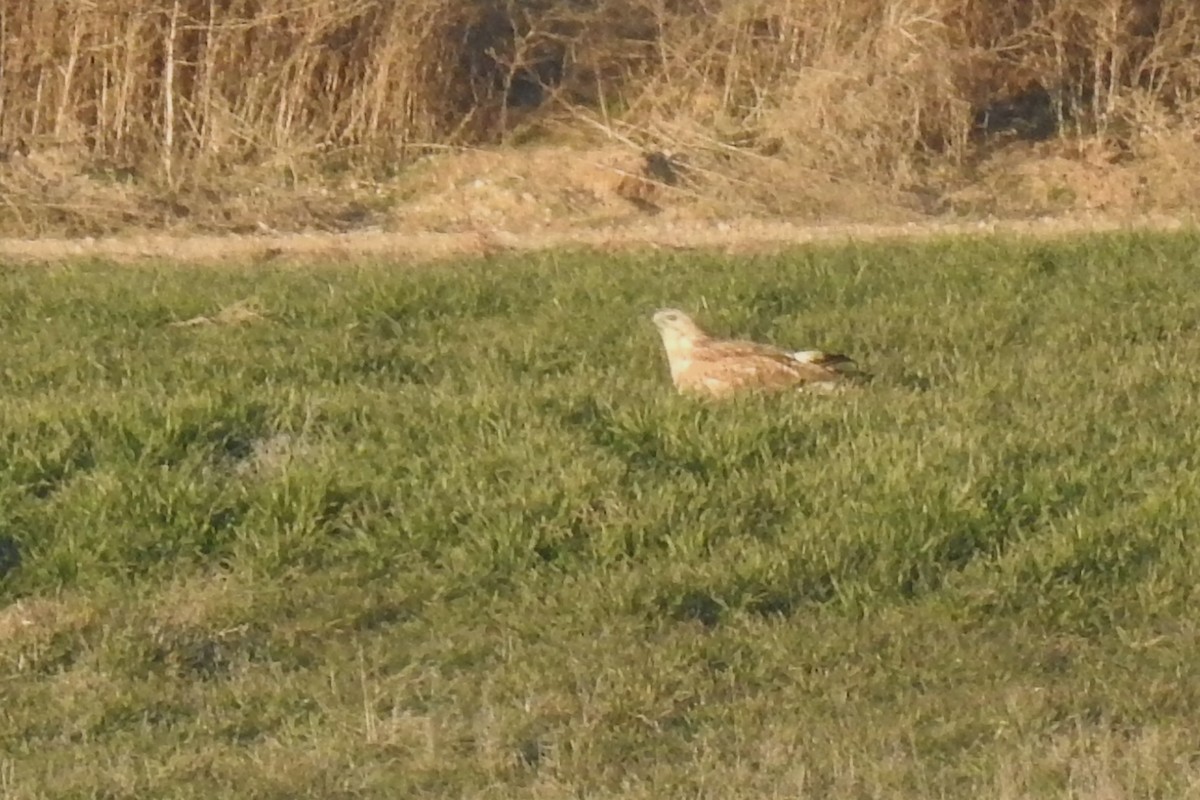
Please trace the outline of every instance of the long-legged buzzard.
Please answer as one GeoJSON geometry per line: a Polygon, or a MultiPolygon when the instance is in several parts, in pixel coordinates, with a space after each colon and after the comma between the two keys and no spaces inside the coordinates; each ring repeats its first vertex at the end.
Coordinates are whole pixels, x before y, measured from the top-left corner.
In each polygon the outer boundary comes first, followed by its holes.
{"type": "Polygon", "coordinates": [[[856,362],[846,355],[815,350],[788,351],[769,345],[746,341],[720,340],[709,336],[685,313],[677,309],[660,309],[651,317],[661,335],[674,385],[682,393],[724,396],[740,389],[777,389],[792,388],[828,392],[842,389],[849,378],[858,374],[856,362]]]}

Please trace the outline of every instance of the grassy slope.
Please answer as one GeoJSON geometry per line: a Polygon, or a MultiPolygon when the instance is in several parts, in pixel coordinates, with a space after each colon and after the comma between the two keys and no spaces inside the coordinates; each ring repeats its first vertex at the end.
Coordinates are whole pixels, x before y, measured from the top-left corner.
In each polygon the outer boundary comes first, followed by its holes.
{"type": "Polygon", "coordinates": [[[24,563],[0,582],[9,610],[0,612],[0,775],[7,797],[550,797],[1179,796],[1200,786],[1197,584],[1200,316],[1198,238],[1121,235],[1054,245],[991,240],[813,249],[748,260],[671,256],[611,259],[585,253],[417,270],[379,263],[348,269],[15,268],[0,273],[4,391],[0,399],[0,535],[16,540],[24,563]],[[879,376],[872,389],[850,398],[754,397],[715,406],[673,396],[647,312],[666,302],[694,309],[717,331],[854,352],[879,376]],[[270,319],[241,327],[167,327],[254,295],[270,319]]]}

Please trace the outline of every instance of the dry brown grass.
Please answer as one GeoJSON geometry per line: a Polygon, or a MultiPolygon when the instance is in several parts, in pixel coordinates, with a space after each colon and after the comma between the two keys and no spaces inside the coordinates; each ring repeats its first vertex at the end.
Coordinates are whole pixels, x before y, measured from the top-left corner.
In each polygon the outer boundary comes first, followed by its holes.
{"type": "Polygon", "coordinates": [[[255,298],[234,303],[223,308],[212,316],[200,315],[188,319],[171,322],[170,326],[177,327],[235,326],[264,320],[266,316],[259,302],[255,298]]]}
{"type": "MultiPolygon", "coordinates": [[[[262,222],[264,193],[291,197],[270,204],[270,220],[328,229],[351,228],[372,217],[371,187],[390,179],[416,156],[443,148],[569,136],[613,141],[631,152],[665,152],[677,181],[650,180],[667,203],[703,202],[769,213],[853,217],[855,208],[888,206],[963,211],[946,197],[974,179],[979,163],[1000,141],[1063,138],[1083,154],[1100,145],[1112,155],[1170,162],[1163,175],[1200,161],[1194,137],[1200,125],[1200,16],[1191,0],[743,0],[624,0],[593,4],[467,0],[113,0],[40,3],[0,0],[0,190],[10,231],[105,233],[135,224],[235,230],[262,222]]],[[[1193,187],[1161,187],[1171,202],[1185,202],[1193,187]]],[[[378,203],[389,208],[405,199],[389,195],[378,203]]]]}

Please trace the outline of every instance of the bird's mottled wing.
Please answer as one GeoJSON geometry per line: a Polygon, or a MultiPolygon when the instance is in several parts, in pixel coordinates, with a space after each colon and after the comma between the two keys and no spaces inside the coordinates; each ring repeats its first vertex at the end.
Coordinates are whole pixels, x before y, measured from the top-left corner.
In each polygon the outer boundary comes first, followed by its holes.
{"type": "Polygon", "coordinates": [[[733,340],[707,340],[702,346],[697,348],[697,355],[705,359],[714,361],[728,358],[730,359],[760,357],[793,361],[790,353],[774,346],[747,341],[733,340]]]}
{"type": "Polygon", "coordinates": [[[850,359],[843,356],[808,351],[814,358],[808,361],[797,359],[794,354],[772,346],[744,341],[723,341],[713,343],[697,351],[694,357],[698,363],[707,362],[740,372],[770,375],[778,374],[780,378],[788,377],[791,382],[803,382],[836,380],[839,376],[837,366],[855,363],[850,359]]]}
{"type": "Polygon", "coordinates": [[[742,343],[726,342],[712,347],[698,348],[693,355],[693,363],[684,379],[689,383],[712,390],[731,390],[747,387],[778,388],[807,384],[826,383],[838,380],[839,373],[822,365],[799,362],[783,351],[766,346],[742,343]]]}

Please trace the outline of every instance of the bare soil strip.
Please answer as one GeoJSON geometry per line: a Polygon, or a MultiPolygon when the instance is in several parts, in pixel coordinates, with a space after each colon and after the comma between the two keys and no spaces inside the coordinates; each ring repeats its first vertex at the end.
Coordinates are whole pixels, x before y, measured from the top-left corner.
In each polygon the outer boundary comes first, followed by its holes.
{"type": "Polygon", "coordinates": [[[577,247],[613,250],[648,248],[742,252],[765,251],[803,243],[919,238],[989,234],[1048,237],[1119,231],[1175,231],[1195,226],[1195,219],[1176,216],[1146,215],[1119,218],[1085,215],[1018,220],[938,221],[880,225],[864,224],[797,224],[784,221],[738,220],[716,223],[652,223],[601,228],[568,228],[517,234],[502,230],[461,233],[405,232],[298,233],[254,235],[173,235],[158,233],[99,238],[0,239],[0,259],[7,261],[48,262],[85,258],[98,258],[126,263],[162,258],[197,264],[264,262],[280,260],[339,261],[365,257],[380,257],[429,261],[443,258],[577,247]]]}

